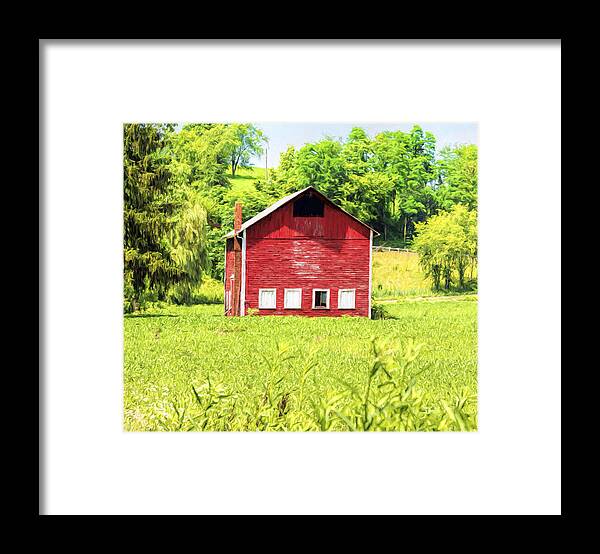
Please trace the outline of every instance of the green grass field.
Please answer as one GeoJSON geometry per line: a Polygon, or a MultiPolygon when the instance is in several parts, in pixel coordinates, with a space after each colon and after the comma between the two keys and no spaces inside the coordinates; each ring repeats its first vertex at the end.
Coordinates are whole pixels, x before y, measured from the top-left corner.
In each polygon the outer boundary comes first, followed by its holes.
{"type": "Polygon", "coordinates": [[[125,316],[124,427],[127,431],[264,430],[476,430],[477,354],[477,303],[473,297],[459,297],[441,302],[424,300],[389,304],[386,308],[395,319],[270,317],[225,318],[219,305],[155,308],[139,314],[125,316]]]}

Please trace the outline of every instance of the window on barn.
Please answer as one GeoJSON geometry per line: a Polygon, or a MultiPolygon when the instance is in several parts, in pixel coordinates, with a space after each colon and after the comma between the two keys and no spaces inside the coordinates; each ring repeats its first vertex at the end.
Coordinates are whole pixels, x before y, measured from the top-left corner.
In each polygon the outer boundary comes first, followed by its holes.
{"type": "Polygon", "coordinates": [[[355,309],[355,289],[339,289],[338,294],[338,309],[355,309]]]}
{"type": "Polygon", "coordinates": [[[317,195],[308,195],[303,196],[294,202],[293,207],[293,217],[324,217],[324,203],[317,195]]]}
{"type": "Polygon", "coordinates": [[[284,309],[301,309],[301,303],[302,289],[299,288],[295,289],[285,289],[284,294],[284,309]]]}
{"type": "Polygon", "coordinates": [[[313,289],[313,309],[329,309],[329,289],[313,289]]]}
{"type": "Polygon", "coordinates": [[[276,309],[276,289],[259,289],[259,309],[276,309]]]}

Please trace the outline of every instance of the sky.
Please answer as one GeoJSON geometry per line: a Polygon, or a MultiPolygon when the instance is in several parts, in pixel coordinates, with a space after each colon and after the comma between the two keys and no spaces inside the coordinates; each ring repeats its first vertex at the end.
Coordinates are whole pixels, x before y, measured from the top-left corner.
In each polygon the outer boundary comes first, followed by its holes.
{"type": "MultiPolygon", "coordinates": [[[[463,123],[438,123],[418,122],[396,123],[307,123],[255,122],[254,125],[262,130],[269,139],[268,148],[266,152],[268,167],[277,167],[281,153],[285,151],[290,144],[298,149],[306,143],[315,142],[327,136],[346,139],[352,128],[356,126],[363,128],[368,135],[372,137],[381,131],[409,131],[416,124],[420,125],[424,131],[431,131],[437,139],[437,149],[447,145],[453,145],[458,143],[477,144],[478,140],[478,124],[473,122],[463,123]]],[[[254,157],[249,161],[253,166],[265,167],[265,154],[259,157],[254,157]]]]}

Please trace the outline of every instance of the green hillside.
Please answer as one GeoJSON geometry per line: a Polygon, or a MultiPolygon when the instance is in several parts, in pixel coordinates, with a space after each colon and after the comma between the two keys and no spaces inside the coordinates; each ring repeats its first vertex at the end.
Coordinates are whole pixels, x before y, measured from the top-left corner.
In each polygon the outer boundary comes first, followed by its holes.
{"type": "Polygon", "coordinates": [[[232,177],[230,172],[228,176],[232,186],[231,194],[235,194],[239,192],[246,192],[254,189],[254,184],[257,179],[265,179],[265,168],[252,167],[247,169],[237,169],[235,177],[232,177]]]}

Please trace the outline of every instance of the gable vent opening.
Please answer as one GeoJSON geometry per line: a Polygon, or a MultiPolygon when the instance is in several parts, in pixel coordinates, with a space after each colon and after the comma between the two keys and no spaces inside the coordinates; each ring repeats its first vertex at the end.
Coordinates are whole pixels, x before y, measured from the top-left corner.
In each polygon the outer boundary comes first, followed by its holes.
{"type": "Polygon", "coordinates": [[[293,203],[293,217],[324,217],[324,203],[317,195],[304,195],[293,203]]]}

